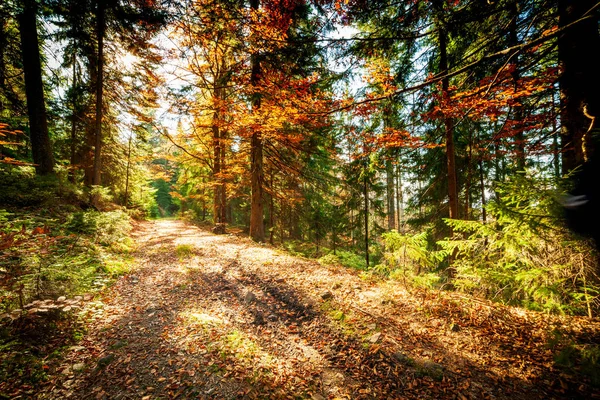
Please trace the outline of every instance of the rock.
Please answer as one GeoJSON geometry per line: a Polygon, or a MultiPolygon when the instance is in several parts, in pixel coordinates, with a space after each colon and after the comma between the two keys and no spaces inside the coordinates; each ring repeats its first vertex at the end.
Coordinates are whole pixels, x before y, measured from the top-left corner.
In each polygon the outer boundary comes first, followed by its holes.
{"type": "Polygon", "coordinates": [[[254,317],[254,319],[252,323],[255,325],[264,325],[265,323],[265,321],[263,315],[259,313],[257,313],[254,317]]]}
{"type": "Polygon", "coordinates": [[[103,368],[107,366],[109,364],[115,359],[115,355],[113,354],[108,354],[108,355],[99,359],[97,363],[97,367],[99,368],[103,368]]]}
{"type": "Polygon", "coordinates": [[[256,301],[256,295],[250,291],[247,291],[244,297],[244,302],[247,303],[252,303],[256,301]]]}
{"type": "Polygon", "coordinates": [[[60,303],[66,301],[66,296],[60,296],[56,301],[60,303]]]}
{"type": "Polygon", "coordinates": [[[227,233],[226,228],[226,224],[221,223],[217,223],[211,230],[213,234],[225,234],[227,233]]]}
{"type": "Polygon", "coordinates": [[[110,346],[111,350],[112,348],[113,350],[122,348],[128,345],[128,342],[124,340],[120,340],[110,346]]]}
{"type": "Polygon", "coordinates": [[[77,363],[72,366],[72,370],[75,372],[82,372],[85,368],[85,364],[83,363],[77,363]]]}
{"type": "Polygon", "coordinates": [[[74,351],[81,351],[87,349],[83,346],[71,346],[70,345],[69,350],[74,351]]]}
{"type": "Polygon", "coordinates": [[[34,308],[39,304],[42,302],[38,300],[33,302],[32,302],[24,306],[25,309],[29,309],[34,308]]]}
{"type": "Polygon", "coordinates": [[[436,363],[429,360],[424,360],[418,369],[422,370],[424,372],[429,376],[436,380],[442,380],[444,373],[444,369],[441,365],[436,363]]]}
{"type": "Polygon", "coordinates": [[[415,361],[410,357],[401,352],[397,352],[393,354],[393,356],[394,358],[403,364],[410,366],[411,366],[415,364],[415,361]]]}
{"type": "Polygon", "coordinates": [[[380,339],[382,334],[380,333],[382,332],[378,332],[374,334],[369,338],[369,342],[372,343],[377,343],[380,339]]]}
{"type": "Polygon", "coordinates": [[[327,291],[320,295],[323,300],[328,300],[333,298],[333,294],[329,291],[327,291]]]}
{"type": "Polygon", "coordinates": [[[71,311],[72,307],[73,306],[67,306],[62,309],[63,312],[67,312],[71,311]]]}

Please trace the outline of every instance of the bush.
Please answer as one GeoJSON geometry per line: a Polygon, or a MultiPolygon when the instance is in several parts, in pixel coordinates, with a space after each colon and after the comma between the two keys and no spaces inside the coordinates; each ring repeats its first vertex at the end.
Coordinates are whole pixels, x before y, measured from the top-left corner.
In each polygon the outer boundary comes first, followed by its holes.
{"type": "Polygon", "coordinates": [[[476,221],[446,220],[456,234],[449,240],[439,242],[446,254],[455,253],[454,266],[456,273],[453,283],[459,289],[503,302],[551,312],[583,314],[591,314],[597,303],[600,288],[595,272],[595,251],[588,243],[575,237],[563,226],[556,198],[558,194],[549,181],[519,175],[497,188],[499,198],[487,205],[491,220],[487,223],[476,221]]]}
{"type": "Polygon", "coordinates": [[[367,270],[366,261],[364,256],[358,255],[352,252],[348,251],[343,251],[341,250],[336,252],[341,264],[346,267],[351,268],[358,270],[367,270]]]}
{"type": "Polygon", "coordinates": [[[103,287],[109,278],[127,272],[131,266],[131,261],[122,255],[130,250],[133,242],[127,237],[130,227],[128,215],[122,211],[107,212],[87,211],[72,214],[66,217],[59,215],[49,215],[41,218],[38,212],[30,214],[0,212],[0,218],[3,222],[0,234],[0,244],[4,249],[0,254],[0,313],[11,310],[16,307],[21,308],[32,300],[54,298],[59,296],[81,294],[103,287]]]}
{"type": "Polygon", "coordinates": [[[94,236],[99,243],[104,244],[109,244],[118,242],[125,238],[128,233],[131,229],[131,225],[128,214],[124,211],[120,210],[104,212],[90,210],[88,211],[83,211],[71,214],[67,223],[67,228],[70,232],[90,235],[94,236]]]}
{"type": "Polygon", "coordinates": [[[31,167],[22,167],[0,166],[0,187],[3,189],[0,192],[0,205],[12,207],[23,207],[57,205],[62,206],[70,204],[78,205],[82,202],[83,192],[65,180],[61,180],[58,175],[40,176],[35,175],[35,170],[31,167]]]}
{"type": "Polygon", "coordinates": [[[430,239],[428,231],[412,235],[410,234],[401,234],[393,230],[382,235],[384,250],[384,266],[379,267],[379,270],[385,273],[389,273],[390,279],[400,280],[419,287],[426,287],[430,288],[439,287],[442,282],[442,277],[437,272],[442,264],[443,254],[430,248],[430,239]]]}

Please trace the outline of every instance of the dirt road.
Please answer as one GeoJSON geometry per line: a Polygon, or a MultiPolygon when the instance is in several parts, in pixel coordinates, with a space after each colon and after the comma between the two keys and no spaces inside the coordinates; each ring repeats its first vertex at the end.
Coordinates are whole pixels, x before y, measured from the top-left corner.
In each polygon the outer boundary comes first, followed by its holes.
{"type": "Polygon", "coordinates": [[[402,399],[406,398],[511,399],[590,398],[594,393],[587,382],[554,369],[551,349],[546,346],[551,321],[541,315],[455,295],[406,288],[400,283],[370,279],[368,275],[291,256],[269,246],[263,246],[234,235],[215,235],[180,221],[162,220],[142,223],[134,231],[139,267],[108,290],[103,298],[88,304],[88,329],[79,345],[69,348],[61,371],[40,394],[40,398],[111,399],[250,399],[254,398],[275,399],[402,399]]]}

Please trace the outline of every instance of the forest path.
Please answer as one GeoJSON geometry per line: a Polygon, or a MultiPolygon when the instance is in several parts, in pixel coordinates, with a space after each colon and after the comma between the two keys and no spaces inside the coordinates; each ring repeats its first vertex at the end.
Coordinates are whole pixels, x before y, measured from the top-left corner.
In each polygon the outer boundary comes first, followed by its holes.
{"type": "Polygon", "coordinates": [[[453,399],[539,399],[592,397],[590,386],[552,368],[552,352],[545,347],[550,322],[541,315],[450,294],[405,289],[400,283],[370,280],[356,272],[339,267],[327,267],[233,235],[216,235],[181,221],[163,220],[139,223],[134,231],[139,268],[122,278],[102,298],[88,305],[90,318],[84,338],[66,354],[62,371],[40,394],[40,398],[111,399],[236,399],[333,398],[366,399],[444,398],[453,399]]]}

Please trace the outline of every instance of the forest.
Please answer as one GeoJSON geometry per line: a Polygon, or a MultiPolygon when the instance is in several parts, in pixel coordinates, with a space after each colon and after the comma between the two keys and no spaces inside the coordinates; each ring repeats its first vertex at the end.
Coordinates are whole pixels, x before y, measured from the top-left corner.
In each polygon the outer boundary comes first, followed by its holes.
{"type": "Polygon", "coordinates": [[[563,399],[600,398],[600,265],[596,177],[600,103],[600,75],[593,58],[600,50],[600,2],[589,0],[5,0],[0,3],[0,398],[109,398],[440,399],[563,399]]]}

